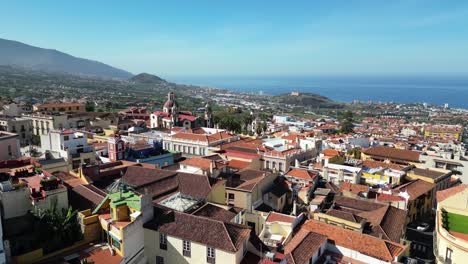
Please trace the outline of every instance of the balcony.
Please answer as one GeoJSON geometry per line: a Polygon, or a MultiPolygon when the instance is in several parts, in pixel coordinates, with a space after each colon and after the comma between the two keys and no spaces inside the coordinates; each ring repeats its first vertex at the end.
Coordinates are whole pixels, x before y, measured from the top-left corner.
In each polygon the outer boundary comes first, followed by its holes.
{"type": "Polygon", "coordinates": [[[189,250],[183,250],[183,256],[187,257],[191,257],[191,251],[189,250]]]}
{"type": "Polygon", "coordinates": [[[214,264],[215,264],[215,258],[213,257],[207,257],[207,263],[214,264]]]}

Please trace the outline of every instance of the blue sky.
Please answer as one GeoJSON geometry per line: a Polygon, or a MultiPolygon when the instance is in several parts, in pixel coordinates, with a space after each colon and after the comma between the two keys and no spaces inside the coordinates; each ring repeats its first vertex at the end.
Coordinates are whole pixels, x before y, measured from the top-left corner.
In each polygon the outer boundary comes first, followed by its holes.
{"type": "Polygon", "coordinates": [[[458,75],[468,75],[468,1],[376,1],[206,1],[32,1],[2,1],[0,3],[0,38],[16,40],[37,46],[56,49],[77,56],[101,61],[136,73],[148,72],[165,76],[293,75],[458,75]]]}

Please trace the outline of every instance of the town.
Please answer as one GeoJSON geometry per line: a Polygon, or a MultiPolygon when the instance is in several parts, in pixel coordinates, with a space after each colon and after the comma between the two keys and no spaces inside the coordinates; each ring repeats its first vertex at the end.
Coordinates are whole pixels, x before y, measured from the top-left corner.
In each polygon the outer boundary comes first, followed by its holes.
{"type": "Polygon", "coordinates": [[[76,98],[68,100],[49,99],[32,102],[23,98],[2,99],[0,111],[0,182],[1,226],[0,263],[213,263],[259,264],[280,263],[412,263],[466,263],[468,259],[468,153],[466,148],[468,111],[443,105],[354,102],[345,106],[326,101],[326,107],[311,105],[309,100],[319,100],[298,92],[287,93],[273,102],[268,96],[243,94],[206,88],[204,96],[186,95],[179,101],[178,91],[167,88],[166,94],[140,105],[135,98],[125,104],[126,108],[117,110],[104,106],[104,99],[76,98]],[[198,98],[186,105],[191,96],[198,98]]]}

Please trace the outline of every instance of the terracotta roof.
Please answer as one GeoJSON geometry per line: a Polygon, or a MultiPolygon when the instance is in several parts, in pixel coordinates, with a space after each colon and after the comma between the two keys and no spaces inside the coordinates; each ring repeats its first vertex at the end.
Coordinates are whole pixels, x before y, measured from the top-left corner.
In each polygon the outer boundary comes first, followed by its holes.
{"type": "Polygon", "coordinates": [[[414,200],[418,198],[420,196],[427,193],[433,189],[436,185],[432,183],[427,182],[423,180],[417,179],[396,187],[394,190],[405,192],[403,191],[407,191],[409,195],[410,195],[409,200],[414,200]]]}
{"type": "Polygon", "coordinates": [[[227,210],[219,206],[214,205],[210,203],[207,203],[192,213],[194,215],[208,218],[216,220],[225,222],[229,222],[234,219],[238,212],[234,210],[227,210]]]}
{"type": "Polygon", "coordinates": [[[105,197],[106,194],[102,191],[95,187],[91,185],[78,185],[72,189],[73,191],[74,192],[78,194],[82,197],[91,202],[95,205],[99,205],[105,197]]]}
{"type": "Polygon", "coordinates": [[[436,194],[437,202],[441,202],[446,199],[454,195],[463,191],[467,188],[468,188],[468,185],[459,185],[448,189],[447,189],[439,191],[438,190],[436,194]]]}
{"type": "Polygon", "coordinates": [[[307,180],[311,180],[315,179],[318,175],[317,173],[307,170],[308,169],[291,168],[285,175],[287,176],[291,176],[291,177],[303,179],[307,180]]]}
{"type": "Polygon", "coordinates": [[[266,219],[266,222],[281,222],[292,223],[296,218],[296,217],[279,213],[273,212],[272,210],[266,219]]]}
{"type": "Polygon", "coordinates": [[[141,167],[130,167],[122,178],[122,182],[129,184],[132,187],[138,192],[142,194],[151,194],[154,199],[171,194],[176,192],[180,192],[198,199],[205,199],[215,185],[221,184],[225,181],[219,179],[215,179],[204,175],[185,173],[180,172],[156,169],[149,169],[141,167]]]}
{"type": "Polygon", "coordinates": [[[203,170],[210,170],[212,166],[214,169],[216,166],[215,162],[209,159],[197,157],[193,157],[180,162],[179,163],[181,164],[190,166],[200,168],[203,170]]]}
{"type": "Polygon", "coordinates": [[[368,229],[363,231],[375,237],[382,237],[388,240],[399,242],[401,236],[405,229],[406,211],[392,207],[388,204],[378,203],[367,200],[358,199],[347,197],[337,197],[334,204],[333,211],[329,210],[328,214],[350,221],[358,223],[365,219],[369,224],[368,229]],[[341,211],[339,213],[335,211],[341,211]]]}
{"type": "Polygon", "coordinates": [[[327,237],[323,235],[303,229],[301,229],[291,240],[285,247],[284,250],[286,257],[287,263],[300,264],[305,264],[309,263],[310,259],[315,255],[322,245],[327,243],[327,237]]]}
{"type": "Polygon", "coordinates": [[[265,176],[270,175],[271,173],[264,171],[248,169],[237,172],[226,182],[226,187],[238,189],[246,191],[252,191],[257,184],[265,178],[265,176]]]}
{"type": "Polygon", "coordinates": [[[413,151],[409,150],[403,150],[389,147],[379,146],[377,147],[373,147],[366,149],[362,151],[364,154],[372,156],[376,156],[384,158],[414,162],[419,162],[420,153],[418,152],[413,151]]]}
{"type": "Polygon", "coordinates": [[[326,150],[322,150],[320,153],[325,155],[326,156],[334,157],[335,156],[340,155],[340,152],[338,150],[332,149],[324,149],[326,150]]]}
{"type": "Polygon", "coordinates": [[[400,256],[405,250],[405,246],[397,243],[375,237],[339,227],[314,220],[309,220],[300,228],[308,231],[317,233],[325,236],[338,246],[340,246],[360,252],[362,254],[375,258],[389,262],[394,261],[395,257],[400,256]]]}
{"type": "Polygon", "coordinates": [[[236,169],[244,169],[250,166],[251,162],[244,161],[238,160],[233,159],[228,162],[228,167],[236,169]]]}
{"type": "Polygon", "coordinates": [[[370,160],[364,160],[362,164],[363,167],[372,168],[377,168],[381,167],[382,168],[386,168],[396,170],[401,170],[405,167],[398,164],[392,163],[383,162],[370,160]]]}
{"type": "Polygon", "coordinates": [[[450,171],[442,172],[437,170],[426,168],[414,168],[408,173],[412,173],[419,176],[427,177],[432,179],[436,179],[442,176],[447,175],[448,178],[449,174],[451,175],[450,171]]]}
{"type": "Polygon", "coordinates": [[[340,187],[340,191],[346,191],[350,192],[354,194],[359,194],[364,192],[368,192],[369,188],[369,187],[365,185],[355,184],[348,182],[342,182],[341,186],[340,187]]]}
{"type": "Polygon", "coordinates": [[[230,252],[237,252],[241,247],[245,240],[249,239],[250,235],[250,228],[246,226],[212,219],[173,211],[174,217],[172,220],[164,221],[160,221],[154,219],[144,224],[144,227],[150,229],[172,236],[206,245],[230,252]]]}

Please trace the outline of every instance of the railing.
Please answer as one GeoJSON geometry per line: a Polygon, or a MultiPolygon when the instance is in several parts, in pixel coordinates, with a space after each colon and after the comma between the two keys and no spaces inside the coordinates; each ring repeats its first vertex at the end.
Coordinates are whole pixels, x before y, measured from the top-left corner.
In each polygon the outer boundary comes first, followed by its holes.
{"type": "Polygon", "coordinates": [[[207,257],[207,263],[214,264],[215,264],[215,258],[213,257],[207,257]]]}
{"type": "Polygon", "coordinates": [[[191,251],[185,250],[183,250],[183,256],[190,257],[191,257],[191,251]]]}

